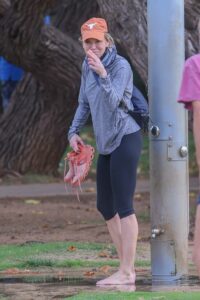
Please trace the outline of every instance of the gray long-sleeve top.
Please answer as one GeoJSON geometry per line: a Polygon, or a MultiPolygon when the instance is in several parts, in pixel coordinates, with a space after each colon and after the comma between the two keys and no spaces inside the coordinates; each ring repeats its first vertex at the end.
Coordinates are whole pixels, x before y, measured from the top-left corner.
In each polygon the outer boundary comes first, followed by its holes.
{"type": "Polygon", "coordinates": [[[90,70],[86,60],[83,63],[82,70],[81,85],[78,100],[79,104],[77,109],[71,126],[68,133],[69,141],[74,134],[79,132],[86,122],[91,112],[93,127],[96,140],[97,149],[100,154],[109,154],[115,150],[120,145],[122,137],[125,135],[138,131],[140,128],[132,117],[123,111],[123,109],[118,107],[122,98],[128,107],[128,108],[133,109],[130,99],[131,99],[133,84],[133,76],[131,68],[127,60],[111,51],[116,51],[115,48],[111,48],[103,59],[102,62],[106,69],[108,74],[106,78],[100,78],[97,74],[90,70]],[[113,60],[114,53],[115,55],[113,60]]]}

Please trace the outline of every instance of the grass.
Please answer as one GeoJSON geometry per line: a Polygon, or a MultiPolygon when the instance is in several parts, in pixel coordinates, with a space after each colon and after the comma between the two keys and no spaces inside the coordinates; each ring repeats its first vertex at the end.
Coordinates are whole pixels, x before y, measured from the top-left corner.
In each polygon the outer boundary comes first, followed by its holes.
{"type": "MultiPolygon", "coordinates": [[[[48,267],[55,268],[96,268],[104,266],[105,264],[114,267],[118,267],[118,260],[105,257],[103,259],[98,256],[99,252],[105,251],[112,255],[113,250],[113,246],[110,245],[90,243],[82,243],[59,242],[55,243],[35,243],[19,245],[0,245],[0,269],[1,271],[12,268],[17,268],[19,269],[48,267]],[[90,259],[91,255],[95,257],[90,259]],[[76,256],[74,259],[74,254],[76,256]]],[[[150,261],[138,260],[140,261],[136,261],[136,267],[150,267],[150,261]]]]}
{"type": "Polygon", "coordinates": [[[146,211],[145,211],[137,214],[137,219],[141,222],[148,223],[150,220],[150,210],[146,211]]]}
{"type": "Polygon", "coordinates": [[[3,270],[7,268],[15,268],[13,267],[22,268],[29,267],[50,266],[54,266],[62,263],[46,259],[40,259],[38,256],[48,254],[60,254],[67,253],[68,249],[72,246],[79,250],[92,251],[96,250],[97,251],[101,251],[106,248],[104,244],[91,244],[87,243],[81,244],[83,243],[58,242],[60,243],[32,243],[20,245],[0,245],[0,270],[3,270]]]}
{"type": "Polygon", "coordinates": [[[138,169],[138,176],[144,178],[142,177],[147,178],[149,177],[149,140],[148,136],[145,135],[143,138],[143,146],[140,158],[138,169]]]}
{"type": "MultiPolygon", "coordinates": [[[[45,267],[54,268],[84,268],[88,267],[93,269],[105,266],[118,267],[118,261],[106,257],[102,259],[97,256],[96,259],[78,259],[77,254],[85,252],[89,258],[92,253],[96,252],[96,254],[100,251],[107,251],[111,253],[113,252],[113,246],[104,244],[95,243],[61,242],[55,243],[31,243],[19,245],[0,245],[0,271],[10,268],[27,269],[36,269],[45,267]],[[69,254],[72,258],[66,259],[66,258],[63,254],[69,254]],[[71,248],[76,250],[72,252],[68,251],[71,248]],[[48,258],[50,254],[53,258],[48,258]],[[74,260],[73,255],[77,255],[74,260]],[[46,259],[42,257],[47,257],[46,259]]],[[[127,292],[123,292],[119,286],[119,290],[115,292],[106,291],[90,292],[82,292],[69,298],[73,300],[127,300],[193,300],[200,300],[200,293],[196,292],[127,292]]],[[[24,277],[28,283],[39,283],[46,282],[46,277],[40,276],[27,276],[29,277],[24,277]]],[[[150,261],[145,261],[140,259],[140,260],[136,262],[136,266],[144,268],[150,266],[150,261]]],[[[6,299],[1,293],[0,295],[0,300],[6,299]]],[[[70,278],[75,281],[77,278],[70,278]]]]}
{"type": "Polygon", "coordinates": [[[54,259],[51,260],[47,259],[48,260],[42,259],[28,259],[30,260],[26,260],[20,264],[17,265],[18,268],[23,268],[21,269],[28,268],[39,268],[43,267],[60,268],[99,268],[105,265],[105,264],[111,267],[118,267],[118,263],[115,261],[102,261],[104,262],[94,261],[92,260],[88,261],[81,259],[71,259],[59,261],[57,261],[54,259]]]}
{"type": "Polygon", "coordinates": [[[160,293],[156,292],[134,292],[129,293],[119,292],[112,292],[108,293],[104,292],[99,292],[97,293],[82,293],[76,296],[70,297],[71,300],[91,300],[95,299],[96,300],[199,300],[200,298],[200,293],[198,292],[164,292],[160,293]]]}
{"type": "Polygon", "coordinates": [[[195,151],[195,145],[193,136],[192,132],[189,132],[188,138],[188,142],[189,158],[189,174],[191,177],[195,177],[198,176],[198,168],[196,160],[195,151]]]}

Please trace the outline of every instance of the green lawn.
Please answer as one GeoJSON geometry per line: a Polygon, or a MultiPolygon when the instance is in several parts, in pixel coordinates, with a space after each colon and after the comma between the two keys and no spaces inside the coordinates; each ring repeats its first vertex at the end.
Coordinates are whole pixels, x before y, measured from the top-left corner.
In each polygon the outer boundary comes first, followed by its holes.
{"type": "MultiPolygon", "coordinates": [[[[31,268],[31,269],[44,267],[59,268],[99,268],[105,265],[112,267],[118,267],[118,259],[110,259],[114,252],[114,247],[110,245],[90,243],[66,242],[57,242],[55,243],[33,243],[21,245],[0,245],[0,271],[12,268],[24,269],[31,268]],[[103,250],[108,253],[108,257],[101,258],[100,254],[103,250]]],[[[136,262],[136,267],[150,267],[150,262],[146,260],[140,260],[136,262]]]]}
{"type": "Polygon", "coordinates": [[[100,292],[98,293],[82,293],[76,296],[70,297],[71,300],[123,300],[199,300],[200,298],[200,292],[164,292],[160,293],[154,292],[132,292],[128,293],[120,292],[112,292],[108,293],[100,292]]]}
{"type": "MultiPolygon", "coordinates": [[[[105,252],[111,255],[115,252],[113,246],[108,244],[90,243],[64,242],[58,242],[54,243],[34,243],[19,245],[0,245],[0,271],[19,269],[25,270],[30,269],[39,271],[46,267],[51,273],[55,267],[58,272],[58,268],[67,269],[88,268],[92,270],[98,269],[101,267],[118,267],[118,260],[110,257],[102,257],[98,254],[105,252]]],[[[127,300],[200,300],[200,293],[196,292],[136,292],[127,292],[121,291],[120,287],[118,287],[116,292],[110,292],[102,289],[97,292],[86,292],[70,297],[73,300],[127,300]]],[[[144,271],[146,269],[148,270],[150,266],[150,262],[146,260],[141,259],[136,262],[136,267],[144,271]]],[[[36,283],[45,282],[43,277],[33,275],[26,278],[28,283],[36,283]]],[[[6,299],[1,293],[0,295],[0,300],[6,299]]]]}

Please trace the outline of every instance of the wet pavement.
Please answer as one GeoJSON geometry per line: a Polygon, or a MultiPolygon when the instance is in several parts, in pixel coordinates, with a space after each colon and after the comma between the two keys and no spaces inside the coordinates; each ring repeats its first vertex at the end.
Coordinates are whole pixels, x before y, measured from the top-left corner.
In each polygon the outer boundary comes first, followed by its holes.
{"type": "Polygon", "coordinates": [[[96,286],[96,281],[102,278],[102,276],[97,276],[89,278],[85,278],[83,275],[84,270],[79,270],[75,272],[61,273],[42,273],[26,275],[9,276],[0,276],[0,295],[4,295],[8,299],[14,300],[57,299],[65,299],[68,297],[79,294],[81,292],[109,292],[122,291],[126,292],[143,291],[151,291],[164,292],[171,291],[200,292],[200,281],[198,277],[194,275],[184,277],[175,281],[155,281],[157,282],[152,281],[151,275],[149,270],[140,272],[137,277],[136,286],[130,285],[108,286],[102,286],[100,287],[96,286]]]}

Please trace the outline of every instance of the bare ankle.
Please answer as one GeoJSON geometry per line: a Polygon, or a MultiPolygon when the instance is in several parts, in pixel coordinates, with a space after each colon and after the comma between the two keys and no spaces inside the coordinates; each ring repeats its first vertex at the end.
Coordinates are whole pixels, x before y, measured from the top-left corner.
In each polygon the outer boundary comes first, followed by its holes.
{"type": "Polygon", "coordinates": [[[128,269],[120,268],[119,271],[124,275],[128,277],[132,276],[135,272],[134,273],[133,269],[128,269]]]}

